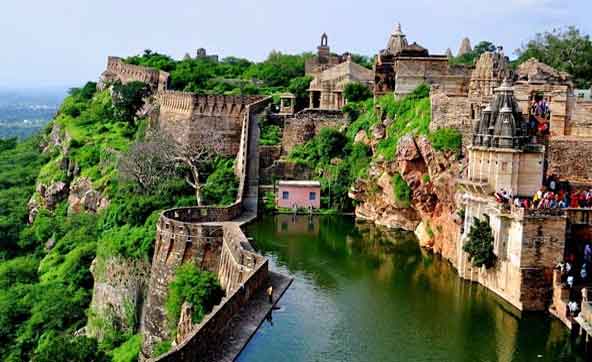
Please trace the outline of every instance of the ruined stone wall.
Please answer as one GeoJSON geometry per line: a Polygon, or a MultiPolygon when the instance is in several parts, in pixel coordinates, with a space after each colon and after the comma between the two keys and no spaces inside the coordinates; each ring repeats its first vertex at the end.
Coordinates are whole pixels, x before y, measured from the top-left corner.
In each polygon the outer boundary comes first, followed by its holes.
{"type": "Polygon", "coordinates": [[[304,144],[315,136],[324,128],[341,128],[346,122],[344,115],[341,111],[318,110],[307,109],[298,113],[292,117],[285,120],[282,142],[282,153],[287,154],[297,145],[304,144]]]}
{"type": "Polygon", "coordinates": [[[122,58],[109,56],[108,59],[106,72],[102,75],[103,81],[109,81],[118,80],[124,83],[135,81],[140,81],[149,84],[153,90],[166,90],[168,86],[170,76],[167,72],[161,71],[157,69],[125,63],[122,58]]]}
{"type": "Polygon", "coordinates": [[[273,165],[274,162],[280,159],[281,155],[281,145],[275,146],[270,146],[262,145],[259,147],[260,151],[260,166],[262,170],[269,167],[273,165]]]}
{"type": "Polygon", "coordinates": [[[434,131],[441,128],[454,128],[460,131],[463,137],[463,146],[471,145],[472,136],[473,120],[471,113],[470,103],[468,97],[462,96],[448,95],[440,86],[433,86],[430,93],[432,120],[430,123],[430,131],[434,131]]]}
{"type": "Polygon", "coordinates": [[[568,102],[569,116],[565,125],[565,136],[592,137],[592,101],[582,100],[575,97],[569,97],[568,102]]]}
{"type": "Polygon", "coordinates": [[[86,332],[86,336],[91,336],[102,340],[105,332],[102,324],[111,321],[122,330],[136,331],[141,312],[146,295],[150,269],[150,264],[144,260],[136,260],[119,257],[104,258],[98,255],[90,266],[94,281],[93,292],[86,332]]]}
{"type": "Polygon", "coordinates": [[[549,140],[548,161],[548,174],[557,174],[560,178],[569,180],[573,182],[585,183],[592,184],[592,139],[587,138],[569,137],[562,137],[549,140]]]}
{"type": "Polygon", "coordinates": [[[435,56],[431,57],[402,57],[396,58],[394,66],[395,74],[395,96],[400,97],[410,93],[420,85],[424,83],[437,85],[449,94],[466,94],[468,90],[470,75],[470,68],[462,66],[449,66],[447,57],[442,57],[435,56]]]}

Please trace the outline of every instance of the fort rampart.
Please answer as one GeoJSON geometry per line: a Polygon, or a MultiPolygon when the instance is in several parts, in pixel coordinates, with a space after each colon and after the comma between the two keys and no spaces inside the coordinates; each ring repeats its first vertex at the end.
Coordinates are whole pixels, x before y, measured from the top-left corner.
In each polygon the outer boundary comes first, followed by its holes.
{"type": "Polygon", "coordinates": [[[204,142],[210,142],[223,145],[221,152],[228,156],[233,156],[238,152],[242,128],[242,121],[248,111],[248,104],[256,104],[264,98],[257,96],[203,96],[185,92],[167,91],[157,92],[156,99],[160,107],[159,122],[159,129],[168,134],[179,143],[204,142]]]}
{"type": "MultiPolygon", "coordinates": [[[[147,301],[144,313],[143,343],[142,354],[145,359],[149,357],[155,344],[170,337],[166,313],[164,307],[169,285],[174,278],[176,268],[186,262],[195,263],[200,269],[215,272],[227,296],[204,320],[200,325],[193,328],[186,339],[162,358],[173,358],[177,360],[184,360],[182,356],[195,356],[203,352],[208,344],[217,345],[211,341],[223,332],[227,323],[250,297],[252,293],[261,287],[267,276],[267,260],[255,253],[240,228],[241,218],[245,219],[245,211],[256,212],[256,199],[254,211],[251,205],[250,188],[250,179],[258,180],[258,172],[252,173],[250,153],[256,152],[257,142],[252,142],[252,137],[257,126],[256,115],[266,107],[270,99],[261,97],[195,97],[192,106],[196,110],[206,102],[210,101],[227,100],[233,104],[239,104],[244,107],[240,114],[242,120],[236,155],[236,171],[239,178],[239,186],[236,202],[226,207],[195,207],[171,209],[163,212],[157,226],[156,241],[147,301]],[[254,100],[252,104],[245,103],[249,100],[254,100]],[[241,292],[236,292],[242,285],[241,292]]],[[[166,98],[171,101],[175,99],[180,102],[173,107],[184,108],[188,106],[186,94],[180,92],[179,97],[166,98]]]]}
{"type": "Polygon", "coordinates": [[[124,83],[135,81],[145,82],[151,86],[153,90],[163,90],[167,89],[170,76],[169,73],[152,68],[125,63],[122,58],[110,56],[107,63],[107,70],[103,73],[102,78],[103,82],[118,80],[124,83]]]}

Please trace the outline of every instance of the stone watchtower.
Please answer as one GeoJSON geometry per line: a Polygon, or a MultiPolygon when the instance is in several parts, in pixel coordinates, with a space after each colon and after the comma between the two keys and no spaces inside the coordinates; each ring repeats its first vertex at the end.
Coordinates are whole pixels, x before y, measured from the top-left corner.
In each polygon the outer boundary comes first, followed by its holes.
{"type": "Polygon", "coordinates": [[[473,128],[472,145],[468,147],[468,164],[466,177],[459,181],[465,213],[463,233],[458,240],[456,247],[458,255],[457,264],[460,277],[478,282],[494,292],[520,310],[544,310],[549,302],[552,288],[552,270],[562,258],[565,244],[566,218],[559,213],[548,212],[544,210],[531,210],[497,202],[494,193],[504,190],[520,197],[530,197],[539,189],[543,181],[544,147],[531,143],[526,131],[526,123],[515,97],[512,85],[507,79],[494,91],[492,101],[481,113],[473,128]],[[488,220],[493,233],[496,265],[488,269],[474,267],[463,249],[474,218],[488,220]]]}

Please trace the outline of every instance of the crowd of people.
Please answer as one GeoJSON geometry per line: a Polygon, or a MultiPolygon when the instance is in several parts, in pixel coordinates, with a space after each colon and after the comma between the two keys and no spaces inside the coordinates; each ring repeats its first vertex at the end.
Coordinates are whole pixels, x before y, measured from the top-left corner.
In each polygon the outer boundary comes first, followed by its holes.
{"type": "Polygon", "coordinates": [[[498,202],[502,204],[511,205],[518,208],[535,209],[554,209],[577,208],[592,208],[592,189],[586,190],[571,190],[569,183],[560,183],[554,174],[547,179],[546,185],[542,187],[530,198],[514,197],[511,191],[502,189],[495,193],[495,197],[498,202]]]}

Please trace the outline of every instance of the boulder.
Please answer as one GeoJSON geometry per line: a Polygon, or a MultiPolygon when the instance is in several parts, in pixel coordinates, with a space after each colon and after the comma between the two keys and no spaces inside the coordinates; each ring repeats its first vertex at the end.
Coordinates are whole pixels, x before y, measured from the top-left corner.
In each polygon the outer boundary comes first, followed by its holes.
{"type": "Polygon", "coordinates": [[[354,139],[354,143],[362,143],[366,145],[370,145],[370,141],[365,130],[359,130],[354,139]]]}

